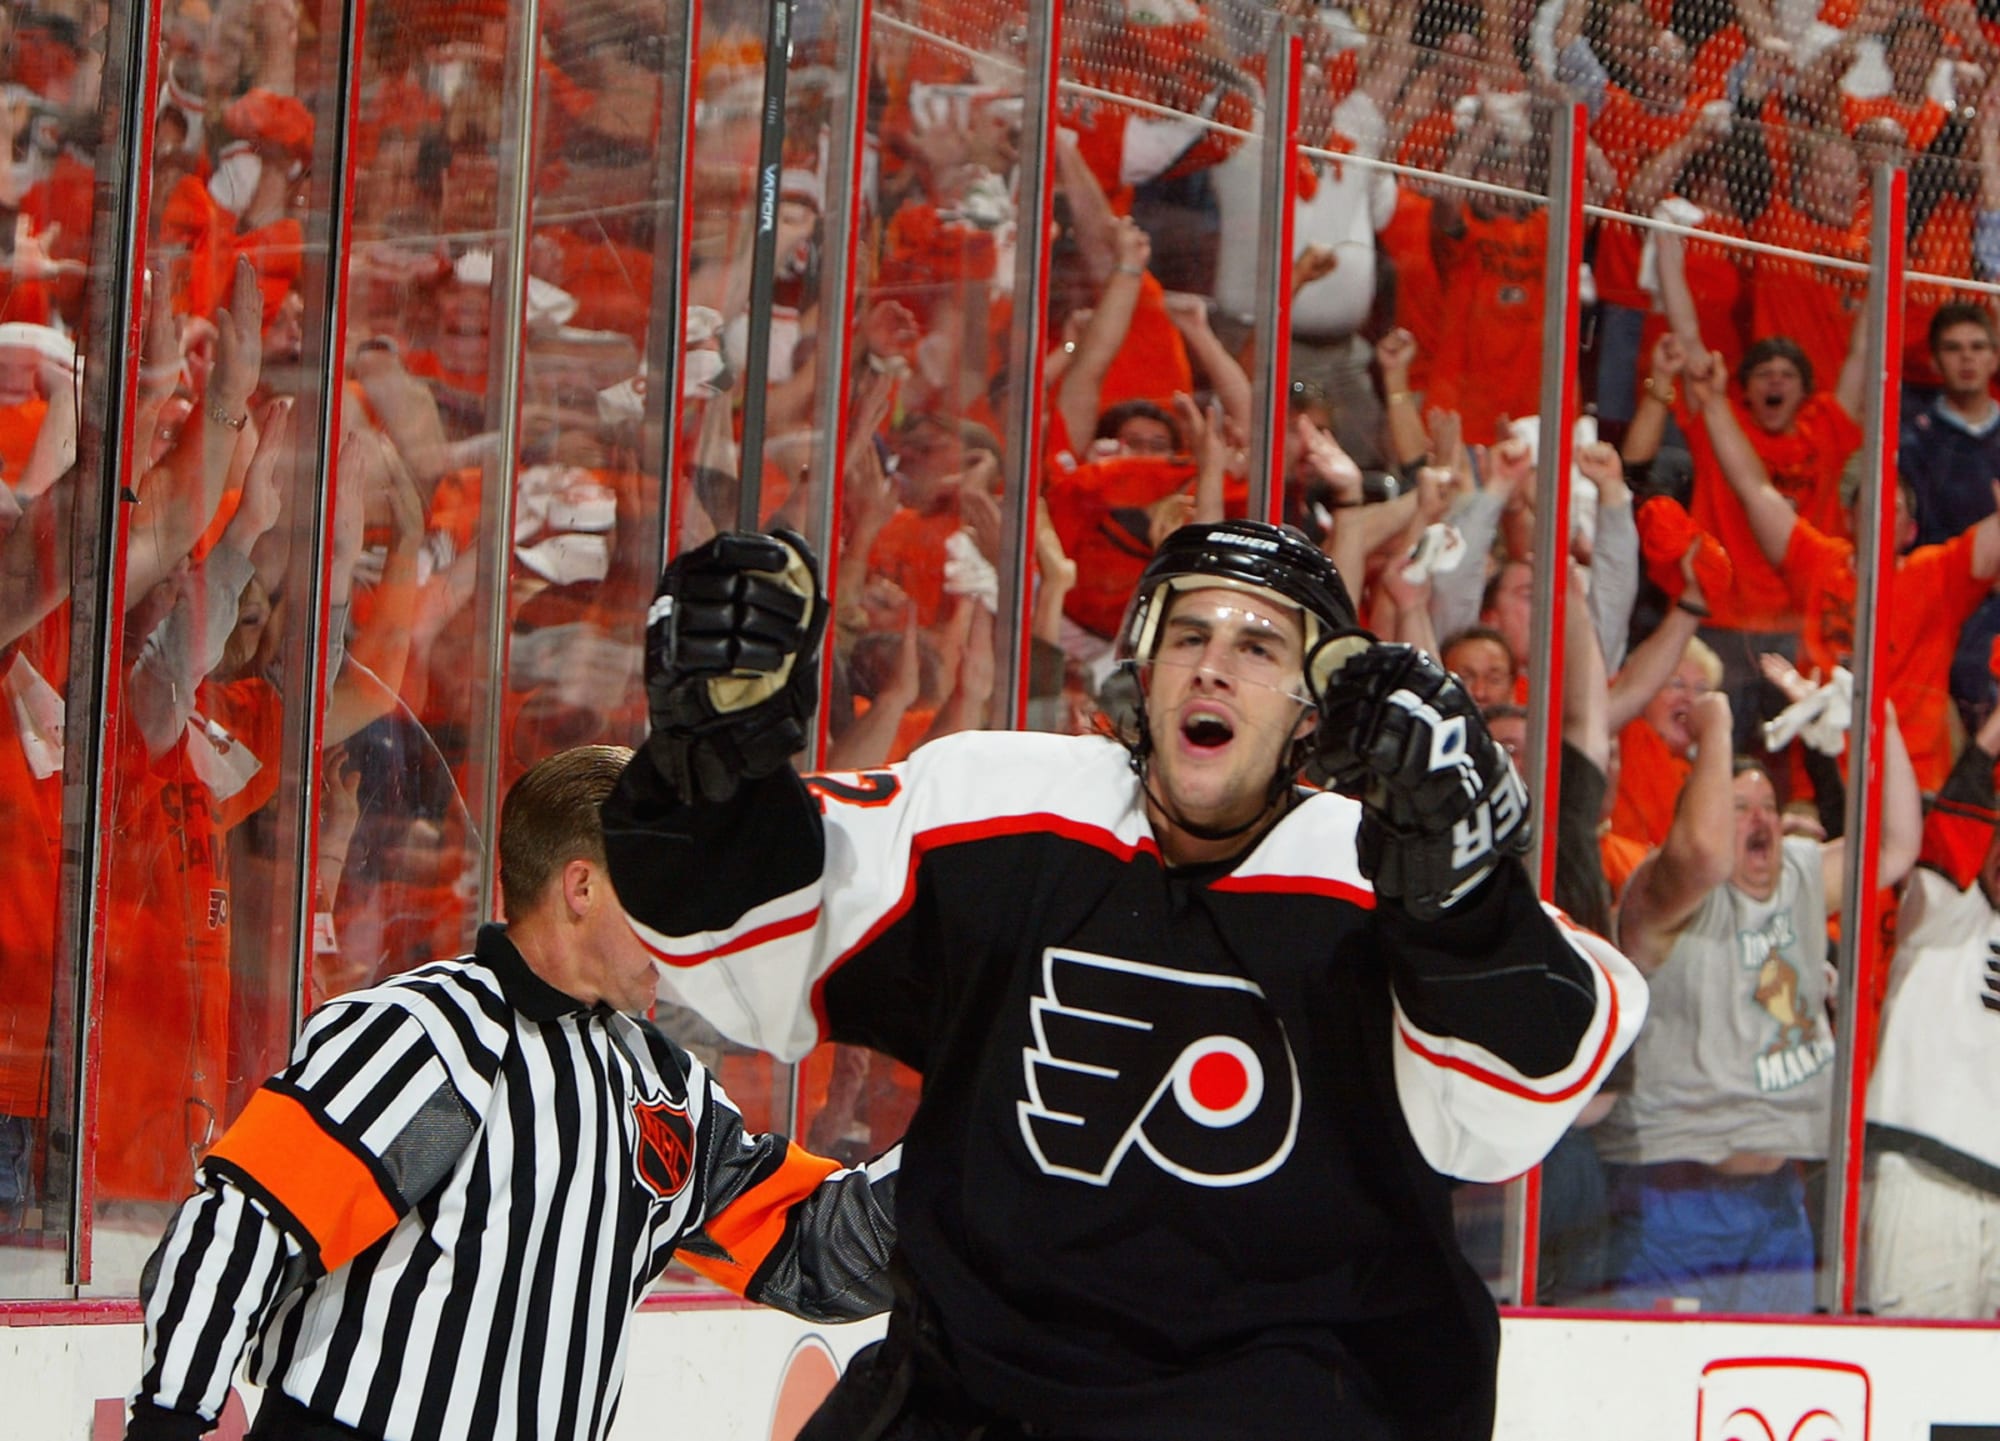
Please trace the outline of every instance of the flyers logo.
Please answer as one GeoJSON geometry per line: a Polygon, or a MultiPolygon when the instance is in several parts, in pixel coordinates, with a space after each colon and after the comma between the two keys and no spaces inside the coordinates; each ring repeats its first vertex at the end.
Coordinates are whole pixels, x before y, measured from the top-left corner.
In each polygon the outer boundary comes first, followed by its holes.
{"type": "Polygon", "coordinates": [[[1029,1001],[1034,1044],[1023,1051],[1027,1099],[1016,1104],[1023,1139],[1042,1172],[1104,1186],[1135,1147],[1160,1169],[1192,1184],[1215,1187],[1244,1185],[1267,1176],[1284,1163],[1295,1143],[1300,1104],[1296,1066],[1279,1022],[1260,989],[1243,978],[1180,970],[1051,947],[1044,952],[1041,992],[1029,1001]]]}
{"type": "Polygon", "coordinates": [[[633,1110],[638,1130],[638,1143],[635,1153],[635,1167],[638,1179],[662,1201],[670,1201],[684,1189],[692,1172],[694,1141],[693,1127],[686,1109],[664,1100],[656,1102],[634,1101],[633,1110]]]}

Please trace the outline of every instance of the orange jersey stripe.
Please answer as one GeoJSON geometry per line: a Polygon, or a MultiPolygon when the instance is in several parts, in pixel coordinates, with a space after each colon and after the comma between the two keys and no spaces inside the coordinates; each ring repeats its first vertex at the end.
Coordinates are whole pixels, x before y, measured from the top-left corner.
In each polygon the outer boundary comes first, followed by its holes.
{"type": "Polygon", "coordinates": [[[741,1195],[723,1211],[707,1220],[703,1228],[710,1239],[733,1259],[725,1263],[683,1251],[680,1257],[690,1268],[739,1295],[745,1295],[753,1276],[782,1238],[788,1212],[839,1167],[836,1162],[807,1152],[789,1142],[784,1160],[773,1174],[741,1195]]]}
{"type": "Polygon", "coordinates": [[[367,1248],[396,1225],[398,1215],[368,1166],[328,1132],[297,1099],[267,1089],[259,1089],[209,1155],[228,1160],[253,1176],[302,1225],[318,1248],[322,1265],[330,1272],[367,1248]]]}

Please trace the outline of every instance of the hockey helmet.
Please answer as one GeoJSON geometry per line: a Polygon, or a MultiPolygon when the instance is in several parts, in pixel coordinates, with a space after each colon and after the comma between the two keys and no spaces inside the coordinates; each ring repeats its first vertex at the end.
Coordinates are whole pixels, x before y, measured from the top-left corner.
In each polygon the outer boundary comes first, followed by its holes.
{"type": "Polygon", "coordinates": [[[1300,612],[1305,653],[1312,657],[1323,641],[1342,636],[1361,636],[1353,603],[1333,563],[1296,528],[1246,519],[1184,526],[1170,534],[1157,549],[1138,582],[1117,638],[1117,659],[1139,665],[1151,659],[1159,638],[1160,626],[1177,592],[1213,588],[1240,590],[1264,596],[1300,612]]]}

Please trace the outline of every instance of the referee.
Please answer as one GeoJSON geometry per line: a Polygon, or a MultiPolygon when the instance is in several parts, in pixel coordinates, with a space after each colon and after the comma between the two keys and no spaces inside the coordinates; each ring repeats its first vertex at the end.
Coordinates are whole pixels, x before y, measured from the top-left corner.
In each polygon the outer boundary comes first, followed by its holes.
{"type": "Polygon", "coordinates": [[[127,1441],[201,1437],[215,1424],[240,1360],[265,1393],[251,1436],[291,1441],[606,1436],[617,1408],[630,1312],[678,1249],[689,1265],[739,1294],[817,1321],[845,1321],[885,1310],[896,1156],[846,1171],[775,1136],[755,1135],[699,1062],[636,1018],[654,1000],[654,962],[633,936],[607,878],[598,813],[631,753],[592,745],[539,762],[509,791],[500,820],[500,876],[510,924],[482,927],[473,955],[428,966],[318,1008],[286,1069],[266,1082],[205,1159],[142,1279],[147,1333],[127,1441]]]}

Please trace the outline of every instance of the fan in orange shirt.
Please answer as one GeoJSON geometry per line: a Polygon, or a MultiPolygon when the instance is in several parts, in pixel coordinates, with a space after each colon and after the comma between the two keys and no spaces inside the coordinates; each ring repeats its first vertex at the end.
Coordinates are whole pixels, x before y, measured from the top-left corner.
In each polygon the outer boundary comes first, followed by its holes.
{"type": "Polygon", "coordinates": [[[1118,214],[1130,213],[1135,185],[1185,176],[1226,160],[1255,123],[1255,100],[1249,76],[1213,62],[1206,16],[1194,0],[1151,0],[1146,3],[1081,8],[1065,25],[1066,76],[1087,92],[1066,91],[1061,109],[1061,123],[1077,132],[1079,149],[1118,214]],[[1141,102],[1146,108],[1125,107],[1099,93],[1105,91],[1141,102]]]}
{"type": "Polygon", "coordinates": [[[1431,243],[1433,197],[1431,184],[1406,180],[1398,186],[1396,206],[1388,225],[1378,232],[1378,240],[1393,266],[1395,327],[1408,331],[1415,341],[1415,356],[1409,370],[1409,390],[1427,397],[1430,392],[1433,361],[1447,331],[1445,299],[1431,243]]]}
{"type": "Polygon", "coordinates": [[[1192,437],[1193,458],[1181,453],[1183,426],[1200,424],[1197,413],[1183,403],[1180,424],[1157,408],[1140,402],[1110,409],[1099,419],[1098,436],[1108,452],[1053,479],[1047,492],[1049,518],[1063,553],[1076,563],[1077,581],[1064,598],[1064,619],[1101,641],[1113,637],[1135,584],[1161,538],[1191,519],[1210,519],[1199,507],[1211,503],[1224,515],[1241,516],[1248,501],[1247,484],[1222,474],[1222,456],[1199,434],[1192,437]],[[1208,475],[1204,489],[1203,460],[1215,467],[1208,475]]]}
{"type": "MultiPolygon", "coordinates": [[[[35,1195],[36,1152],[53,1085],[50,1043],[58,967],[56,936],[60,852],[62,771],[60,751],[16,719],[31,708],[15,699],[47,687],[46,695],[60,696],[65,689],[69,610],[64,605],[0,656],[0,816],[0,856],[6,882],[0,892],[0,1030],[0,1128],[10,1129],[27,1151],[13,1176],[0,1165],[0,1232],[19,1223],[35,1195]]],[[[68,1037],[57,1037],[56,1045],[67,1047],[68,1037]]]]}
{"type": "Polygon", "coordinates": [[[986,428],[926,411],[905,416],[890,440],[896,459],[894,476],[903,504],[881,529],[868,554],[868,574],[893,580],[914,605],[919,625],[927,630],[938,625],[945,615],[946,540],[966,525],[960,490],[973,485],[997,496],[1000,474],[998,442],[986,428]]]}
{"type": "MultiPolygon", "coordinates": [[[[1942,785],[1953,764],[1949,670],[1961,628],[1991,590],[2000,569],[2000,514],[1991,516],[1943,544],[1918,547],[1900,556],[1881,593],[1880,612],[1886,628],[1882,682],[1896,710],[1921,787],[1931,791],[1942,785]]],[[[1801,660],[1828,676],[1833,665],[1852,666],[1853,616],[1858,589],[1852,543],[1824,535],[1796,519],[1783,558],[1783,573],[1792,581],[1805,623],[1801,660]]],[[[1898,536],[1914,537],[1907,486],[1898,486],[1898,536]]]]}
{"type": "Polygon", "coordinates": [[[1929,147],[1950,116],[1945,107],[1928,92],[1933,73],[1944,51],[1944,34],[1937,22],[1917,9],[1899,9],[1882,35],[1883,57],[1890,79],[1890,89],[1881,95],[1862,97],[1843,91],[1840,97],[1842,126],[1852,136],[1870,122],[1886,120],[1894,124],[1910,150],[1921,151],[1929,147]]]}
{"type": "MultiPolygon", "coordinates": [[[[1783,339],[1768,339],[1751,346],[1737,372],[1743,391],[1742,400],[1730,397],[1731,410],[1781,494],[1796,511],[1826,533],[1842,537],[1850,534],[1847,515],[1840,502],[1840,478],[1848,459],[1861,444],[1861,431],[1844,400],[1811,389],[1809,362],[1783,339]]],[[[1678,413],[1696,461],[1695,514],[1699,526],[1720,538],[1737,563],[1738,577],[1731,603],[1717,608],[1718,623],[1753,628],[1784,624],[1783,617],[1795,614],[1788,599],[1779,600],[1770,583],[1777,573],[1744,556],[1742,542],[1752,539],[1738,503],[1726,488],[1719,486],[1711,434],[1696,422],[1701,418],[1684,405],[1678,413]]]]}
{"type": "MultiPolygon", "coordinates": [[[[1662,215],[1689,227],[1731,239],[1748,238],[1741,216],[1764,202],[1766,188],[1757,182],[1761,172],[1745,165],[1746,151],[1736,138],[1737,127],[1727,111],[1705,111],[1663,147],[1642,156],[1626,190],[1626,208],[1635,215],[1662,215]]],[[[1683,258],[1699,331],[1733,368],[1740,362],[1745,344],[1749,252],[1735,247],[1683,238],[1683,258]]],[[[1642,244],[1637,228],[1607,222],[1600,230],[1594,269],[1601,297],[1614,297],[1626,283],[1638,290],[1637,307],[1647,312],[1640,327],[1637,378],[1642,378],[1655,343],[1668,327],[1667,317],[1655,301],[1659,286],[1656,243],[1642,244]]]]}
{"type": "Polygon", "coordinates": [[[102,1196],[130,1200],[170,1200],[184,1191],[186,1162],[221,1122],[227,1096],[232,907],[226,836],[276,794],[283,723],[282,697],[256,666],[272,606],[249,561],[257,541],[277,520],[279,499],[268,462],[255,468],[232,519],[206,559],[154,586],[127,618],[133,662],[125,677],[124,727],[114,759],[119,776],[113,836],[107,847],[111,902],[100,1023],[102,1052],[118,1059],[103,1070],[99,1093],[98,1184],[102,1196]]]}
{"type": "Polygon", "coordinates": [[[1671,825],[1681,788],[1690,770],[1688,752],[1695,739],[1688,723],[1694,699],[1721,685],[1723,669],[1719,657],[1701,640],[1689,639],[1674,673],[1635,719],[1627,724],[1616,738],[1620,764],[1609,831],[1650,848],[1662,844],[1671,825]]]}
{"type": "MultiPolygon", "coordinates": [[[[1460,413],[1467,442],[1485,443],[1496,439],[1500,417],[1539,414],[1548,212],[1545,206],[1481,190],[1464,199],[1448,190],[1433,200],[1433,241],[1438,272],[1444,288],[1446,313],[1466,317],[1448,330],[1432,368],[1430,404],[1460,413]]],[[[1524,189],[1529,181],[1529,158],[1525,145],[1501,137],[1489,104],[1462,139],[1451,168],[1485,184],[1524,189]]]]}
{"type": "MultiPolygon", "coordinates": [[[[1797,137],[1793,145],[1791,182],[1775,195],[1753,228],[1753,238],[1765,243],[1840,261],[1865,262],[1871,210],[1865,178],[1853,145],[1843,136],[1814,132],[1797,137]]],[[[1859,271],[1830,268],[1806,259],[1759,254],[1751,286],[1750,334],[1754,337],[1782,336],[1794,341],[1820,376],[1838,373],[1851,350],[1866,279],[1859,271]]]]}
{"type": "MultiPolygon", "coordinates": [[[[41,250],[54,265],[55,273],[37,282],[51,304],[61,313],[72,331],[82,328],[89,278],[89,265],[96,178],[93,168],[67,149],[54,158],[47,175],[30,188],[20,201],[20,212],[41,250]]],[[[37,317],[8,314],[7,319],[29,319],[37,317]]]]}
{"type": "Polygon", "coordinates": [[[403,362],[412,375],[435,381],[447,389],[471,396],[484,396],[491,349],[489,342],[491,298],[489,287],[466,284],[452,277],[439,286],[435,294],[435,330],[431,346],[409,349],[403,362]]]}
{"type": "MultiPolygon", "coordinates": [[[[1944,544],[1921,547],[1900,558],[1883,594],[1879,612],[1887,629],[1883,683],[1895,707],[1921,784],[1940,785],[1951,767],[1949,669],[1961,628],[2000,576],[2000,514],[1993,513],[1944,544]]],[[[1852,662],[1854,604],[1857,592],[1852,542],[1825,534],[1799,514],[1771,482],[1757,452],[1724,401],[1711,387],[1695,386],[1692,396],[1703,408],[1722,473],[1741,504],[1754,539],[1765,557],[1779,564],[1803,619],[1802,658],[1823,675],[1852,662]]],[[[1895,534],[1900,544],[1916,536],[1908,486],[1897,486],[1895,534]]]]}

